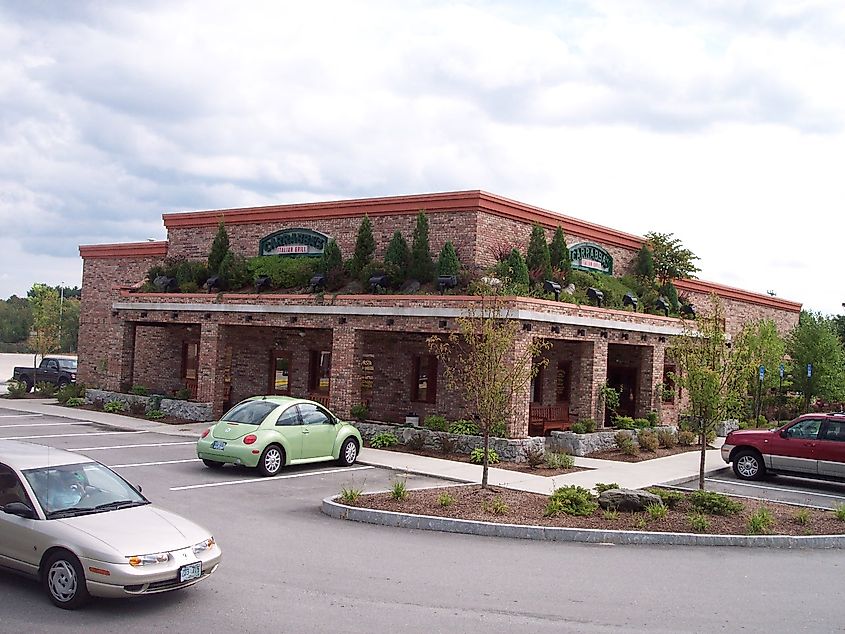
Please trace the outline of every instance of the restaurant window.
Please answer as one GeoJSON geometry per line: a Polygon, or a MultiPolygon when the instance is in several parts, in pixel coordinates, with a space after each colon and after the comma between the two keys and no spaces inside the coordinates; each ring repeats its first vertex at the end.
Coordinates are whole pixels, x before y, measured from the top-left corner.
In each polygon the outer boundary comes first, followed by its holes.
{"type": "Polygon", "coordinates": [[[411,400],[417,402],[436,403],[437,374],[437,360],[435,356],[431,355],[418,355],[413,357],[412,395],[411,400]]]}
{"type": "Polygon", "coordinates": [[[273,351],[271,355],[270,386],[270,394],[286,395],[290,394],[290,372],[292,360],[290,354],[285,352],[279,352],[273,351]]]}
{"type": "Polygon", "coordinates": [[[661,400],[666,403],[674,403],[678,394],[675,379],[675,375],[677,371],[676,366],[672,365],[664,365],[661,400]]]}
{"type": "Polygon", "coordinates": [[[196,398],[197,389],[198,369],[199,342],[184,342],[182,352],[182,370],[181,375],[185,385],[191,394],[191,398],[196,398]]]}
{"type": "Polygon", "coordinates": [[[311,351],[310,356],[309,390],[312,392],[328,394],[330,383],[331,357],[331,352],[327,351],[311,351]]]}
{"type": "Polygon", "coordinates": [[[531,403],[538,403],[542,404],[543,400],[544,366],[543,365],[533,364],[533,372],[535,372],[531,385],[531,403]]]}

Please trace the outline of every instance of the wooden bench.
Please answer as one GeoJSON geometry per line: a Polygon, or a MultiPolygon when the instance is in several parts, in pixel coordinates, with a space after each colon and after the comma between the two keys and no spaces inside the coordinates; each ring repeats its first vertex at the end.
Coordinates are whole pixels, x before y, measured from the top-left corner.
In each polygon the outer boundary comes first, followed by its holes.
{"type": "Polygon", "coordinates": [[[564,431],[572,425],[569,419],[569,403],[562,403],[554,405],[543,405],[531,404],[529,408],[529,417],[528,436],[547,436],[553,431],[564,431]]]}

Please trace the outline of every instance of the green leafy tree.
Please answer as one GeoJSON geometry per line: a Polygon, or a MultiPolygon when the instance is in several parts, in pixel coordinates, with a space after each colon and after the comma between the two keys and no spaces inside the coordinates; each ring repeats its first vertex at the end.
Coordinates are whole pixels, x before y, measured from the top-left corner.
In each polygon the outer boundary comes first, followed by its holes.
{"type": "Polygon", "coordinates": [[[356,242],[350,266],[350,271],[354,277],[359,276],[364,267],[372,261],[376,246],[370,219],[365,215],[359,227],[357,235],[356,242]]]}
{"type": "Polygon", "coordinates": [[[507,274],[511,284],[529,285],[529,272],[525,260],[520,252],[514,248],[511,252],[506,262],[507,274]]]}
{"type": "Polygon", "coordinates": [[[423,283],[431,281],[434,276],[435,266],[430,252],[429,231],[429,225],[427,216],[422,210],[417,216],[417,221],[413,234],[409,272],[409,277],[423,283]]]}
{"type": "Polygon", "coordinates": [[[392,282],[400,284],[407,278],[410,259],[410,251],[406,240],[400,231],[395,231],[386,251],[384,260],[386,271],[392,282]]]}
{"type": "Polygon", "coordinates": [[[762,320],[750,323],[743,328],[742,334],[748,347],[749,359],[749,366],[746,371],[749,393],[753,395],[754,413],[755,420],[761,414],[764,396],[769,393],[770,389],[778,387],[779,381],[779,367],[784,358],[785,350],[785,342],[778,332],[775,322],[771,320],[762,320]],[[765,368],[763,382],[759,378],[759,370],[761,366],[765,368]]]}
{"type": "Polygon", "coordinates": [[[220,267],[223,260],[229,251],[230,247],[229,238],[223,221],[221,220],[218,226],[217,232],[213,240],[208,259],[208,274],[215,275],[220,273],[220,267]]]}
{"type": "Polygon", "coordinates": [[[29,293],[29,300],[32,306],[33,324],[33,330],[30,339],[30,345],[37,355],[42,357],[55,351],[59,348],[60,340],[60,299],[59,294],[55,289],[44,284],[35,283],[29,293]]]}
{"type": "Polygon", "coordinates": [[[687,391],[689,424],[697,435],[701,446],[699,473],[699,489],[705,489],[704,476],[707,438],[721,421],[740,410],[748,388],[746,371],[750,362],[749,348],[743,336],[735,337],[729,342],[724,329],[724,309],[718,297],[711,294],[709,310],[701,311],[694,325],[684,324],[684,333],[675,338],[668,353],[677,363],[676,384],[687,391]]]}
{"type": "Polygon", "coordinates": [[[571,260],[569,250],[567,246],[564,233],[562,228],[559,224],[555,231],[550,248],[550,263],[552,268],[562,271],[567,276],[571,269],[571,260]]]}
{"type": "Polygon", "coordinates": [[[445,276],[457,275],[460,270],[460,262],[458,258],[457,253],[451,241],[446,241],[439,255],[438,262],[438,275],[445,276]]]}
{"type": "Polygon", "coordinates": [[[794,389],[802,391],[804,398],[804,407],[807,412],[813,399],[818,397],[833,401],[845,400],[845,355],[833,321],[818,313],[803,311],[799,317],[799,322],[787,338],[786,351],[791,360],[791,374],[794,389]],[[813,365],[809,377],[807,369],[808,365],[813,365]]]}
{"type": "Polygon", "coordinates": [[[666,298],[671,306],[671,310],[676,314],[679,310],[679,301],[677,289],[673,283],[669,281],[662,286],[660,290],[660,295],[666,298]]]}
{"type": "Polygon", "coordinates": [[[688,249],[684,248],[679,238],[674,238],[672,233],[666,234],[662,233],[650,232],[646,234],[647,244],[652,253],[655,274],[661,286],[674,279],[690,278],[699,270],[694,263],[699,258],[688,249]]]}
{"type": "Polygon", "coordinates": [[[0,342],[7,343],[18,343],[26,341],[31,330],[33,319],[31,302],[27,299],[13,295],[8,299],[0,302],[0,342]]]}
{"type": "Polygon", "coordinates": [[[655,274],[655,265],[651,249],[649,248],[647,244],[643,244],[638,252],[635,264],[635,272],[636,276],[645,281],[654,280],[655,274]]]}
{"type": "Polygon", "coordinates": [[[60,332],[60,344],[59,349],[64,352],[76,352],[78,348],[78,339],[80,308],[81,303],[79,299],[66,297],[62,303],[60,300],[61,314],[60,321],[61,325],[60,332]]]}
{"type": "Polygon", "coordinates": [[[541,339],[533,339],[526,345],[519,345],[522,334],[518,320],[508,318],[506,307],[499,296],[481,297],[478,308],[469,308],[464,316],[457,319],[457,330],[446,339],[434,335],[428,339],[429,348],[444,366],[444,377],[449,388],[462,394],[467,404],[478,415],[478,424],[483,437],[482,488],[488,487],[489,436],[496,425],[501,426],[516,415],[516,395],[522,394],[545,362],[533,363],[533,359],[550,345],[541,339]]]}
{"type": "Polygon", "coordinates": [[[531,234],[526,259],[526,264],[531,277],[536,281],[540,281],[547,279],[551,276],[551,263],[550,250],[546,238],[544,229],[538,224],[534,224],[531,234]]]}
{"type": "Polygon", "coordinates": [[[323,274],[328,274],[333,271],[341,269],[343,265],[342,254],[338,245],[334,239],[330,239],[327,244],[322,255],[321,255],[316,269],[323,274]]]}

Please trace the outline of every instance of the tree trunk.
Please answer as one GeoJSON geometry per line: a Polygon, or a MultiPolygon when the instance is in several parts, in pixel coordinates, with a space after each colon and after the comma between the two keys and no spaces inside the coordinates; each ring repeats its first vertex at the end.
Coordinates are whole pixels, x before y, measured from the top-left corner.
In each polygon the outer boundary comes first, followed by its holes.
{"type": "Polygon", "coordinates": [[[701,445],[700,454],[699,477],[699,490],[705,490],[705,469],[706,451],[707,447],[706,442],[706,432],[703,426],[702,427],[699,440],[701,445]]]}
{"type": "Polygon", "coordinates": [[[489,432],[490,426],[489,424],[485,426],[483,437],[483,456],[482,467],[483,469],[481,487],[485,490],[488,486],[488,459],[489,437],[489,432]]]}

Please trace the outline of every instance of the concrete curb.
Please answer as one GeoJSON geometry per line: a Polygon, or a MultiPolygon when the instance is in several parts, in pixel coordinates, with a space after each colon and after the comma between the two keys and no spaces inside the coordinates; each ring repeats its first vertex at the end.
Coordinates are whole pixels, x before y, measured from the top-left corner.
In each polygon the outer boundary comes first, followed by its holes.
{"type": "Polygon", "coordinates": [[[845,535],[803,536],[776,536],[714,535],[581,529],[505,524],[428,516],[414,515],[346,506],[336,501],[339,496],[323,499],[321,509],[324,514],[334,518],[399,528],[436,531],[484,536],[548,541],[596,543],[623,545],[641,544],[648,545],[761,547],[787,549],[822,549],[845,548],[845,535]]]}

